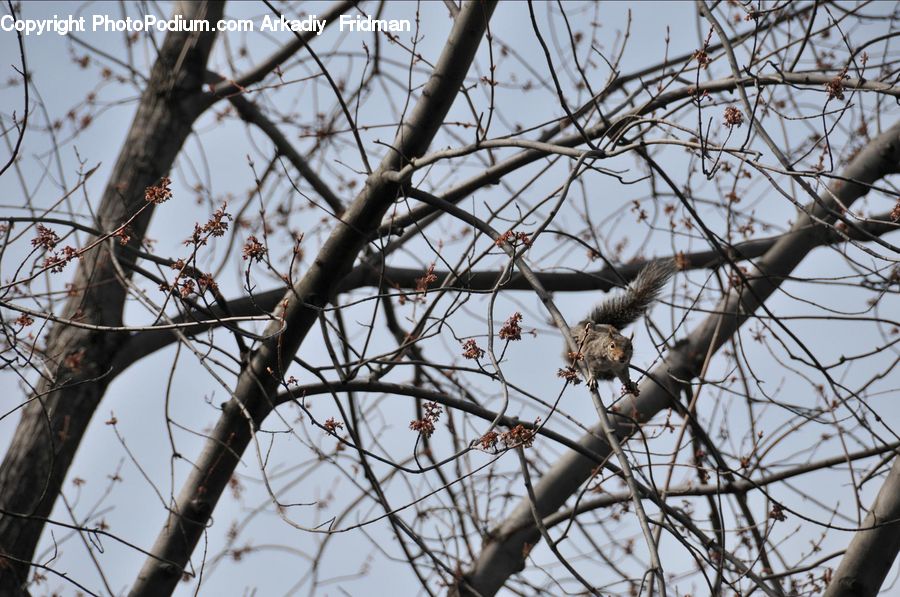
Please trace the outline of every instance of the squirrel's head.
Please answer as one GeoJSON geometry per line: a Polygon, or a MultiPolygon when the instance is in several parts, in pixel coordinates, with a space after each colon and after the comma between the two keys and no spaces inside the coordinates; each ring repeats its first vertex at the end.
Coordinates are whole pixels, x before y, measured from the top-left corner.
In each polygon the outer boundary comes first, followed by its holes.
{"type": "Polygon", "coordinates": [[[625,337],[620,335],[617,337],[611,335],[605,349],[608,360],[620,363],[629,363],[632,355],[632,349],[631,342],[625,337]]]}
{"type": "Polygon", "coordinates": [[[601,345],[603,355],[609,361],[620,363],[629,363],[633,352],[631,339],[623,335],[615,328],[607,324],[593,324],[591,327],[596,339],[594,341],[601,345]]]}

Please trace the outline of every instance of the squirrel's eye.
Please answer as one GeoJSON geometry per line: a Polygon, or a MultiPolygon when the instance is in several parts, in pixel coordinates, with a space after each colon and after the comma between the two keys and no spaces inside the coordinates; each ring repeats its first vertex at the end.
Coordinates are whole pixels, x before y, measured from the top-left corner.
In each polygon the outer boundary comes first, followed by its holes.
{"type": "Polygon", "coordinates": [[[610,345],[609,345],[611,349],[615,349],[616,348],[616,344],[613,342],[614,343],[610,343],[610,345]]]}

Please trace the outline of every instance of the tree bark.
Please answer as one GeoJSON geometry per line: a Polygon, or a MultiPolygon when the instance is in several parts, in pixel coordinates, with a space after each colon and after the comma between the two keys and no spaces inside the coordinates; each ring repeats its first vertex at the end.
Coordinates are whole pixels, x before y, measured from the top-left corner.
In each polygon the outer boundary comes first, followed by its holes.
{"type": "MultiPolygon", "coordinates": [[[[30,562],[46,521],[51,512],[85,430],[110,381],[109,365],[126,336],[82,329],[61,324],[53,326],[48,335],[45,366],[50,375],[42,378],[23,413],[0,469],[0,561],[0,594],[5,595],[24,594],[30,562]]],[[[168,173],[201,110],[197,102],[215,32],[171,32],[166,35],[127,136],[102,197],[95,226],[103,232],[113,231],[146,204],[143,191],[168,173]]],[[[77,293],[68,299],[62,316],[100,325],[121,325],[126,288],[117,278],[110,253],[111,244],[103,243],[82,256],[73,280],[77,293]]],[[[174,11],[188,19],[218,20],[224,11],[222,2],[182,2],[174,11]]],[[[153,212],[152,204],[132,223],[131,244],[140,246],[153,212]]],[[[127,265],[135,261],[132,251],[119,251],[115,258],[127,265]]]]}
{"type": "MultiPolygon", "coordinates": [[[[615,416],[616,435],[622,442],[637,431],[635,423],[643,424],[670,405],[673,396],[678,396],[682,380],[690,380],[700,374],[705,355],[720,348],[780,285],[811,249],[817,246],[818,227],[813,217],[829,222],[834,220],[828,212],[840,207],[830,193],[824,192],[816,203],[800,214],[793,228],[774,244],[757,263],[760,274],[751,278],[748,287],[740,286],[729,293],[713,312],[689,338],[672,351],[641,385],[639,397],[630,396],[621,402],[617,411],[629,417],[615,416]]],[[[479,557],[469,572],[450,590],[450,594],[493,596],[511,575],[523,569],[528,548],[541,540],[534,523],[530,500],[524,498],[508,517],[493,530],[479,557]]],[[[593,461],[576,452],[566,452],[543,476],[535,488],[536,506],[542,518],[554,513],[590,478],[596,465],[593,461]]],[[[846,179],[871,184],[886,175],[900,171],[900,122],[874,139],[852,162],[843,174],[846,179]]],[[[831,190],[846,208],[869,191],[862,183],[846,182],[831,190]]],[[[598,427],[578,441],[580,445],[596,453],[608,454],[610,450],[598,427]]]]}
{"type": "Polygon", "coordinates": [[[892,467],[869,513],[853,538],[825,593],[825,597],[865,597],[877,595],[881,586],[900,550],[900,458],[895,457],[892,467]]]}

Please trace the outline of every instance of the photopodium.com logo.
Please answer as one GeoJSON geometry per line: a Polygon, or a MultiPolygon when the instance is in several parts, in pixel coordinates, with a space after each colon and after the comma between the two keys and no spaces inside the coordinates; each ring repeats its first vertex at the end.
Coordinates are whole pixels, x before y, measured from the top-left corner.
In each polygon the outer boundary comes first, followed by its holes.
{"type": "MultiPolygon", "coordinates": [[[[139,18],[128,17],[114,18],[107,15],[97,14],[90,17],[70,15],[62,18],[57,15],[44,19],[17,19],[10,15],[0,16],[0,30],[7,32],[17,31],[27,36],[49,34],[66,35],[70,33],[99,32],[208,32],[212,31],[229,32],[276,32],[283,31],[300,32],[313,31],[318,35],[323,33],[327,21],[314,15],[308,15],[301,19],[288,19],[283,16],[275,17],[265,15],[259,23],[249,19],[220,19],[214,23],[203,19],[187,19],[179,15],[165,20],[149,14],[139,18]]],[[[337,23],[340,31],[359,32],[411,32],[411,25],[409,19],[373,19],[370,15],[353,17],[342,15],[337,23]]]]}

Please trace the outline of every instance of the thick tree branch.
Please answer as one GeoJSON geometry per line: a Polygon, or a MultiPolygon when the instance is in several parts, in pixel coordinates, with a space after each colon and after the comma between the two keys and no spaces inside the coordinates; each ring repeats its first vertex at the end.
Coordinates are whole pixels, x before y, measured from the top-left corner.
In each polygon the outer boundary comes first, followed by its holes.
{"type": "Polygon", "coordinates": [[[874,504],[865,519],[860,530],[856,532],[827,589],[824,597],[865,597],[877,595],[900,550],[900,458],[895,457],[892,467],[879,492],[874,504]]]}
{"type": "MultiPolygon", "coordinates": [[[[631,282],[647,261],[609,266],[594,271],[536,272],[536,276],[547,290],[552,292],[595,291],[606,292],[631,282]]],[[[414,290],[423,273],[421,269],[388,266],[378,269],[361,262],[338,284],[337,294],[364,287],[379,287],[385,285],[414,290]]],[[[273,311],[285,292],[281,289],[273,289],[228,301],[228,314],[217,308],[189,313],[171,319],[176,323],[211,319],[229,316],[251,316],[273,311]]],[[[117,375],[139,360],[175,342],[177,338],[166,331],[144,330],[132,334],[113,360],[111,375],[117,375]]],[[[750,240],[733,245],[729,251],[732,260],[739,261],[760,257],[780,239],[779,236],[750,240]]],[[[455,287],[477,291],[492,291],[500,274],[496,269],[462,273],[455,287]]],[[[850,229],[846,234],[853,240],[866,241],[865,234],[880,235],[899,230],[900,226],[890,221],[888,214],[881,214],[859,225],[862,230],[850,229]]],[[[723,264],[723,258],[717,250],[707,250],[684,254],[684,269],[714,268],[723,264]]],[[[819,246],[835,245],[845,242],[845,238],[832,229],[810,224],[819,246]]],[[[532,290],[521,273],[513,271],[502,286],[501,290],[532,290]]],[[[212,324],[195,327],[185,332],[191,337],[216,326],[212,324]]],[[[434,273],[440,280],[446,278],[450,272],[436,269],[434,273]]]]}
{"type": "MultiPolygon", "coordinates": [[[[14,595],[24,591],[28,567],[44,525],[42,520],[50,514],[77,448],[91,418],[110,380],[109,365],[125,337],[120,335],[56,324],[47,338],[46,365],[53,377],[41,379],[35,397],[22,410],[22,417],[0,469],[0,508],[26,517],[0,516],[0,553],[15,557],[0,577],[0,595],[14,595]]],[[[171,32],[166,35],[122,149],[101,200],[95,225],[99,230],[113,230],[144,207],[143,211],[132,223],[132,243],[139,246],[149,223],[154,207],[145,203],[144,190],[169,172],[199,113],[196,109],[208,57],[215,38],[214,33],[171,32]]],[[[104,244],[82,255],[72,287],[82,290],[67,301],[62,317],[102,325],[120,325],[126,290],[117,282],[108,247],[104,244]]],[[[223,8],[222,2],[179,3],[174,10],[186,19],[220,19],[223,8]]],[[[127,264],[135,262],[135,254],[124,251],[116,258],[127,264]]]]}
{"type": "Polygon", "coordinates": [[[131,591],[132,595],[169,594],[181,578],[183,570],[218,500],[258,425],[272,409],[276,390],[294,354],[316,320],[318,309],[326,304],[342,278],[348,273],[370,234],[397,197],[398,185],[384,175],[399,170],[407,161],[423,154],[442,124],[462,84],[484,34],[495,3],[475,1],[465,3],[458,16],[443,51],[409,118],[403,122],[390,152],[367,180],[366,185],[347,210],[307,272],[284,297],[277,310],[278,321],[265,332],[276,337],[261,345],[250,357],[239,378],[232,398],[223,408],[223,412],[151,551],[160,559],[148,558],[131,591]],[[177,562],[182,568],[165,564],[160,561],[177,562]]]}
{"type": "MultiPolygon", "coordinates": [[[[677,396],[682,383],[698,375],[708,351],[717,351],[753,314],[763,301],[776,291],[781,283],[817,243],[813,217],[830,220],[827,212],[838,207],[835,198],[846,208],[869,191],[865,185],[900,170],[900,122],[876,138],[856,156],[845,172],[845,178],[863,183],[843,183],[832,189],[835,197],[826,191],[815,205],[807,206],[811,215],[801,212],[792,231],[779,239],[756,264],[760,272],[749,281],[753,289],[738,287],[731,290],[718,307],[685,341],[679,344],[641,385],[639,397],[629,396],[620,403],[617,410],[628,417],[615,416],[617,436],[625,440],[636,431],[635,424],[643,424],[671,405],[671,396],[677,396]]],[[[494,595],[511,575],[523,568],[523,548],[536,542],[541,538],[533,523],[530,503],[524,499],[491,534],[492,540],[486,544],[479,558],[457,587],[450,591],[466,595],[494,595]]],[[[568,452],[548,469],[535,488],[538,510],[543,518],[559,510],[592,473],[595,464],[579,454],[568,452]]],[[[609,449],[596,433],[584,435],[578,443],[594,451],[608,453],[609,449]]]]}

